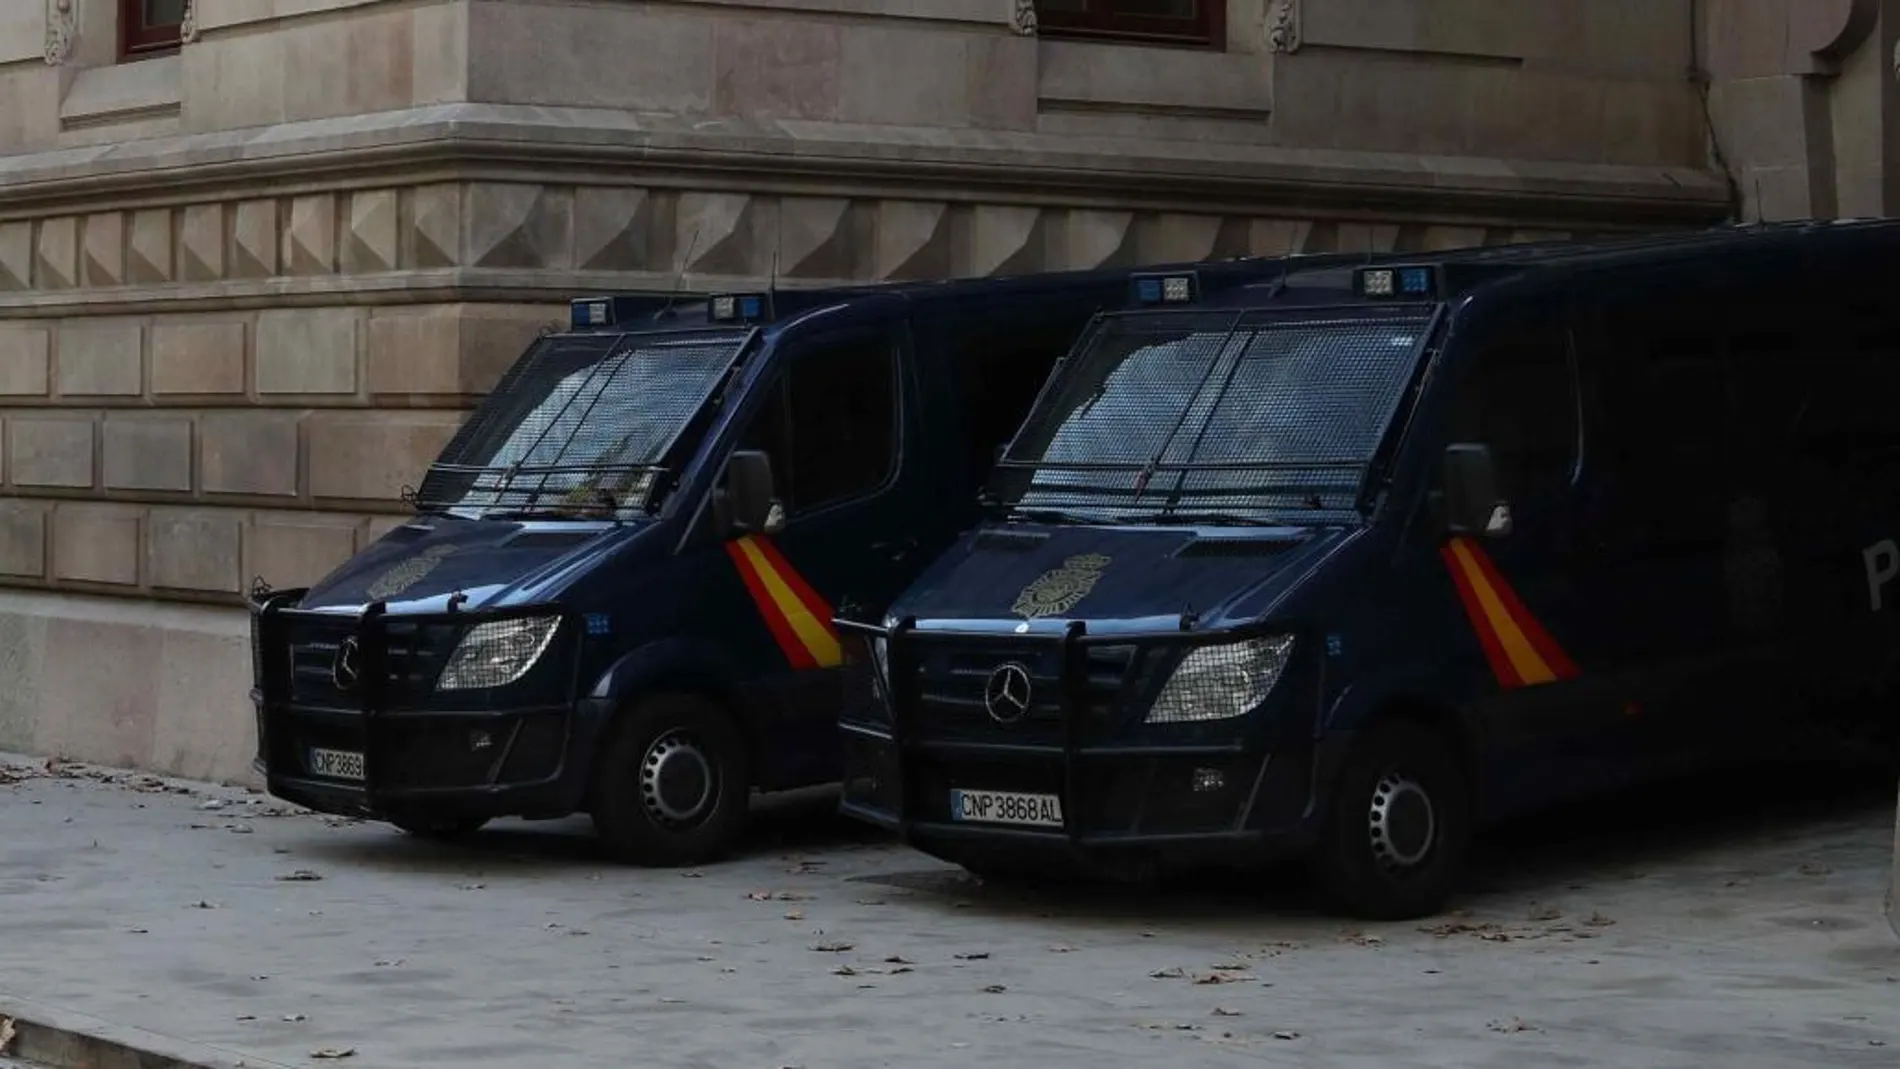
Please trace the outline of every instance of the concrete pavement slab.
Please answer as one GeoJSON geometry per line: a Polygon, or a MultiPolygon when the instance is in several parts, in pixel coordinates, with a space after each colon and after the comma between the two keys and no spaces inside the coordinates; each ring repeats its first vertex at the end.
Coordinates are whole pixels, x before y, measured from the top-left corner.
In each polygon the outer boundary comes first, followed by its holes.
{"type": "Polygon", "coordinates": [[[499,824],[462,846],[423,844],[388,828],[302,814],[256,794],[80,768],[49,775],[17,762],[0,766],[0,1000],[21,999],[264,1062],[312,1066],[706,1066],[710,1067],[1021,1066],[1056,1069],[1174,1058],[1206,1066],[1882,1066],[1900,1063],[1900,947],[1880,915],[1894,821],[1891,792],[1868,804],[1774,810],[1655,838],[1640,819],[1607,832],[1565,831],[1561,850],[1521,835],[1494,847],[1477,891],[1457,911],[1424,924],[1353,925],[1310,911],[1295,897],[1252,889],[1005,891],[825,817],[828,799],[768,814],[743,857],[694,871],[620,869],[595,858],[584,822],[499,824]]]}

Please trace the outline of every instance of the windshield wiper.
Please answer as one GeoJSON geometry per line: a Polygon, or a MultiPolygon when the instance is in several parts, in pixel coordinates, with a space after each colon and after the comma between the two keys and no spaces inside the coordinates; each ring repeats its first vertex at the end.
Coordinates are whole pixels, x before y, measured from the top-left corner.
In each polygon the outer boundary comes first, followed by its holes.
{"type": "Polygon", "coordinates": [[[1034,522],[1075,525],[1101,525],[1109,521],[1087,517],[1060,509],[1036,509],[1012,508],[1006,518],[1028,520],[1034,522]]]}
{"type": "Polygon", "coordinates": [[[1205,512],[1169,512],[1156,515],[1147,521],[1159,525],[1259,526],[1264,527],[1281,525],[1269,521],[1222,512],[1205,512]]]}

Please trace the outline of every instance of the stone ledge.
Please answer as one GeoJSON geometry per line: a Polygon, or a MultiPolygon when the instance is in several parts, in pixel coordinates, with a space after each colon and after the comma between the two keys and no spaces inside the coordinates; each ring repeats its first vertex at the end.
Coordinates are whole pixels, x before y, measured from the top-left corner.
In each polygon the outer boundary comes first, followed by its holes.
{"type": "Polygon", "coordinates": [[[239,1057],[169,1037],[119,1025],[0,993],[0,1021],[9,1025],[13,1040],[0,1054],[0,1059],[13,1055],[35,1069],[237,1069],[248,1066],[282,1066],[278,1063],[247,1055],[239,1057]]]}
{"type": "Polygon", "coordinates": [[[329,181],[416,166],[529,166],[545,180],[551,172],[578,168],[594,181],[615,170],[640,183],[707,186],[743,181],[777,189],[941,185],[968,200],[1030,194],[1111,198],[1130,205],[1239,204],[1259,210],[1292,204],[1306,210],[1472,212],[1552,221],[1592,220],[1620,225],[1714,221],[1727,214],[1726,188],[1714,174],[1698,169],[1516,161],[1202,143],[1171,143],[1163,156],[1149,142],[1111,137],[845,125],[832,123],[707,121],[565,108],[453,104],[371,115],[51,151],[0,160],[0,192],[7,205],[3,219],[84,203],[96,210],[113,197],[182,196],[279,180],[329,181]]]}

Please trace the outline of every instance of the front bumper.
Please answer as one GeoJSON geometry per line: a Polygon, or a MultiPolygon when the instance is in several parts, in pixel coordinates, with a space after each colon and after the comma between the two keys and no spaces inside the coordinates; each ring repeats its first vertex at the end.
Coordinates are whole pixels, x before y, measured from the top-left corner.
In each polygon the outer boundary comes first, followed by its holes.
{"type": "Polygon", "coordinates": [[[887,673],[873,672],[861,657],[850,666],[846,712],[841,724],[846,774],[840,809],[851,817],[888,829],[923,851],[954,862],[1005,861],[1017,867],[1117,870],[1205,863],[1255,864],[1301,854],[1317,839],[1317,800],[1342,739],[1313,739],[1308,731],[1265,732],[1253,717],[1195,729],[1171,740],[1144,736],[1102,703],[1101,660],[1089,651],[1182,641],[1182,634],[1088,636],[1077,623],[1058,637],[914,631],[907,621],[889,629],[838,620],[838,627],[857,638],[885,639],[887,673]],[[1050,665],[1053,674],[1036,685],[1057,687],[1059,697],[1041,721],[972,729],[986,714],[977,708],[958,718],[953,697],[925,697],[918,660],[927,647],[947,643],[968,651],[988,647],[993,654],[968,654],[963,664],[1012,661],[1050,665]],[[1054,796],[1062,806],[1060,827],[959,820],[950,800],[958,789],[1054,796]]]}
{"type": "Polygon", "coordinates": [[[356,616],[294,608],[305,590],[264,594],[252,599],[253,690],[258,746],[253,763],[271,795],[320,812],[375,819],[411,814],[466,816],[561,816],[581,806],[599,710],[577,696],[580,628],[565,618],[555,641],[520,684],[490,692],[472,691],[447,699],[433,690],[435,675],[462,630],[492,620],[549,615],[548,608],[390,616],[375,604],[356,616]],[[315,751],[361,756],[341,770],[317,767],[315,751]],[[338,676],[335,659],[347,644],[353,652],[354,672],[338,676]]]}

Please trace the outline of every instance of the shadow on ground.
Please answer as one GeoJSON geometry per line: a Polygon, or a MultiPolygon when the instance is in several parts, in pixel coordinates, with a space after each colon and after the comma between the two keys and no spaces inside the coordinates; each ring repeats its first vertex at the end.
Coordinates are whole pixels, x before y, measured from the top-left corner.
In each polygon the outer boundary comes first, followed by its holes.
{"type": "MultiPolygon", "coordinates": [[[[386,834],[375,836],[316,836],[298,852],[303,855],[343,863],[417,871],[463,871],[473,864],[492,871],[502,867],[598,869],[614,865],[600,853],[590,820],[583,816],[553,821],[499,820],[475,834],[454,842],[433,842],[410,836],[389,825],[374,823],[367,825],[386,834]]],[[[886,841],[878,831],[838,815],[836,788],[821,788],[755,799],[748,832],[729,860],[785,853],[815,853],[874,845],[886,841]]]]}
{"type": "MultiPolygon", "coordinates": [[[[1799,840],[1894,818],[1895,782],[1891,768],[1810,765],[1739,770],[1693,776],[1522,817],[1490,829],[1476,845],[1465,891],[1451,908],[1482,907],[1487,898],[1508,894],[1535,898],[1602,881],[1634,877],[1650,867],[1682,862],[1704,852],[1767,842],[1799,840]]],[[[1115,925],[1158,918],[1193,918],[1197,927],[1216,930],[1227,924],[1246,925],[1268,914],[1284,920],[1341,921],[1316,902],[1297,867],[1285,866],[1264,872],[1179,874],[1143,884],[1060,881],[1039,882],[1034,886],[987,884],[960,871],[922,868],[857,877],[860,881],[900,888],[942,908],[977,908],[1000,915],[1051,916],[1115,925]]]]}

